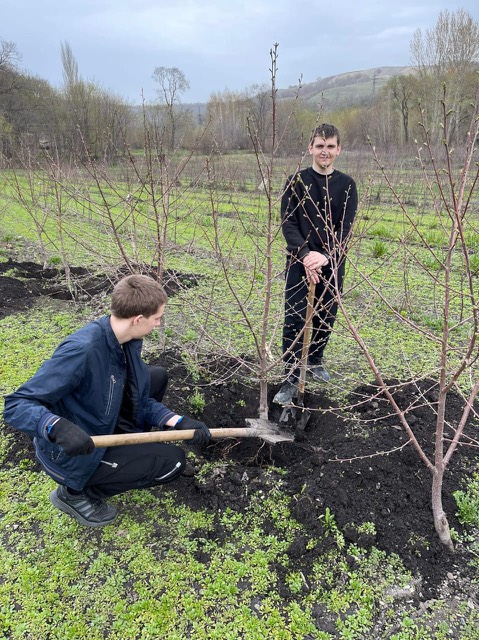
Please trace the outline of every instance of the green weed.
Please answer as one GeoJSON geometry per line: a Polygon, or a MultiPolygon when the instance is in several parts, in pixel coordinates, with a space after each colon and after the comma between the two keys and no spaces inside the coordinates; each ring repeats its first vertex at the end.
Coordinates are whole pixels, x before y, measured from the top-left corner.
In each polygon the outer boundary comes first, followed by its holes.
{"type": "Polygon", "coordinates": [[[479,274],[479,254],[473,254],[475,255],[471,255],[469,259],[470,267],[472,274],[477,277],[479,274]]]}
{"type": "Polygon", "coordinates": [[[373,522],[365,522],[356,526],[358,533],[361,533],[369,535],[376,535],[377,532],[375,523],[373,522]]]}
{"type": "Polygon", "coordinates": [[[385,256],[387,252],[387,245],[383,242],[381,240],[377,240],[373,243],[372,248],[372,253],[373,257],[377,258],[381,258],[385,256]]]}
{"type": "Polygon", "coordinates": [[[199,416],[203,413],[206,403],[205,399],[203,394],[197,390],[188,398],[188,403],[190,407],[193,414],[199,416]]]}
{"type": "Polygon", "coordinates": [[[326,535],[334,538],[336,544],[339,549],[343,549],[345,546],[345,541],[343,533],[340,530],[338,526],[334,515],[328,507],[325,508],[325,513],[320,516],[319,517],[323,524],[326,535]]]}
{"type": "Polygon", "coordinates": [[[379,225],[378,225],[373,228],[372,232],[372,236],[374,236],[380,238],[392,238],[393,234],[391,233],[391,229],[385,226],[379,225]]]}
{"type": "Polygon", "coordinates": [[[479,527],[479,473],[475,473],[467,480],[467,487],[464,491],[460,489],[452,493],[458,509],[457,514],[459,521],[461,524],[479,527]]]}
{"type": "Polygon", "coordinates": [[[436,272],[442,269],[443,266],[440,260],[434,256],[428,255],[422,259],[422,264],[425,269],[429,272],[436,272]]]}

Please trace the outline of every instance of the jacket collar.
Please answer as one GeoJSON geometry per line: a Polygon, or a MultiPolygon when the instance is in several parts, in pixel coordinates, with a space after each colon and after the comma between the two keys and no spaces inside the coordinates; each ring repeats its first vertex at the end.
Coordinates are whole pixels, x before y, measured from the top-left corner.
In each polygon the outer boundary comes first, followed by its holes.
{"type": "MultiPolygon", "coordinates": [[[[123,359],[124,355],[124,351],[111,327],[110,319],[110,315],[105,315],[98,320],[104,331],[107,341],[109,347],[112,352],[118,354],[123,359]]],[[[135,339],[124,343],[123,348],[133,351],[141,351],[143,341],[140,339],[135,339]]]]}

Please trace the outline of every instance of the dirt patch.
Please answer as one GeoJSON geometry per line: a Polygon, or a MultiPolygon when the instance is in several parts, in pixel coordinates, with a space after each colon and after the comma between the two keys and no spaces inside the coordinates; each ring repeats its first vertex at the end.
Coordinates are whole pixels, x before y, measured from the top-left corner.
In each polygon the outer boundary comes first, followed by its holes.
{"type": "MultiPolygon", "coordinates": [[[[27,310],[40,295],[60,300],[71,300],[81,302],[87,302],[96,296],[110,293],[115,283],[121,275],[128,275],[128,270],[122,267],[111,273],[94,273],[83,267],[70,267],[70,283],[66,282],[65,272],[64,268],[44,268],[35,262],[20,262],[10,259],[0,264],[0,318],[10,314],[27,310]]],[[[180,288],[188,288],[196,284],[200,276],[186,275],[173,270],[166,270],[163,281],[166,292],[170,296],[174,295],[180,288]]],[[[136,271],[155,276],[156,270],[152,267],[136,265],[136,271]]]]}
{"type": "MultiPolygon", "coordinates": [[[[273,465],[288,471],[282,480],[284,489],[292,498],[292,515],[304,525],[304,531],[288,549],[292,564],[307,576],[319,549],[308,549],[307,540],[321,537],[324,510],[329,507],[347,540],[366,547],[375,546],[389,553],[396,553],[419,581],[418,596],[424,600],[437,596],[448,582],[449,591],[469,589],[468,596],[478,598],[471,585],[472,575],[467,559],[460,548],[452,554],[441,544],[434,530],[430,502],[431,475],[410,444],[396,417],[391,415],[388,404],[374,386],[365,385],[353,391],[351,398],[357,410],[344,414],[335,408],[324,391],[306,395],[305,402],[313,411],[305,432],[294,442],[270,445],[254,439],[214,441],[199,453],[199,460],[225,461],[225,472],[220,469],[210,481],[199,483],[194,474],[183,476],[175,486],[183,501],[196,509],[215,510],[229,508],[240,512],[266,484],[265,470],[273,465]],[[367,522],[375,523],[376,533],[359,532],[357,526],[367,522]]],[[[170,381],[165,403],[177,411],[191,414],[190,398],[194,389],[200,389],[206,405],[200,417],[211,427],[245,426],[244,418],[257,417],[258,398],[256,389],[250,387],[236,370],[225,383],[212,384],[211,362],[195,380],[177,353],[167,352],[150,364],[160,363],[168,368],[170,381]]],[[[402,408],[409,407],[417,438],[430,454],[435,430],[435,414],[420,400],[425,397],[434,400],[436,390],[432,382],[425,381],[420,385],[398,384],[395,398],[402,408]]],[[[29,278],[31,264],[12,264],[23,281],[9,275],[0,278],[0,307],[4,314],[24,309],[26,298],[48,294],[49,284],[59,276],[56,270],[50,279],[39,275],[29,278]]],[[[462,529],[455,516],[456,507],[452,495],[465,475],[477,469],[477,453],[470,447],[461,447],[452,459],[445,477],[444,506],[452,527],[462,529]]],[[[17,433],[9,461],[14,463],[34,453],[29,439],[17,433]]],[[[455,425],[464,401],[458,396],[450,395],[447,408],[447,419],[455,425]]],[[[213,379],[226,379],[233,369],[233,363],[218,362],[213,379]],[[218,367],[224,367],[223,376],[218,376],[218,367]]],[[[280,409],[271,402],[277,387],[270,390],[270,420],[279,421],[280,409]]],[[[223,535],[218,524],[217,538],[223,535]]]]}

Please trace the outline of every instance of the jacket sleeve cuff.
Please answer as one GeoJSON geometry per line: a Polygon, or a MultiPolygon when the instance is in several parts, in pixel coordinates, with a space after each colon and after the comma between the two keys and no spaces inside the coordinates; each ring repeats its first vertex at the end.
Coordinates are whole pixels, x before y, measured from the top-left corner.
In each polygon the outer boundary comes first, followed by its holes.
{"type": "Polygon", "coordinates": [[[297,254],[298,259],[302,260],[304,257],[310,253],[310,249],[306,247],[304,247],[300,249],[297,254]]]}
{"type": "Polygon", "coordinates": [[[163,429],[167,421],[174,416],[178,414],[168,409],[164,408],[164,410],[162,411],[156,424],[157,424],[158,427],[163,429]]]}
{"type": "Polygon", "coordinates": [[[48,436],[49,429],[55,422],[59,420],[59,416],[55,414],[48,412],[42,416],[38,429],[39,436],[49,441],[49,434],[48,436]]]}

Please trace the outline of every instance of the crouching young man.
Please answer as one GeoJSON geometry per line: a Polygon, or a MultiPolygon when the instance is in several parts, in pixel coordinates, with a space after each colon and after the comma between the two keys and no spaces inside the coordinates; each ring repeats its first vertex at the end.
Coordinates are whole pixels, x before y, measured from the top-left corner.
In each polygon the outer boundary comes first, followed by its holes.
{"type": "Polygon", "coordinates": [[[166,369],[159,367],[148,367],[141,358],[142,339],[160,324],[168,300],[164,289],[153,279],[144,275],[129,275],[117,283],[111,296],[111,314],[91,322],[65,339],[31,379],[5,398],[4,420],[7,424],[28,434],[33,440],[37,457],[43,468],[59,485],[50,495],[51,503],[84,525],[98,527],[111,523],[117,515],[116,508],[105,501],[108,497],[130,490],[150,487],[170,482],[182,474],[185,466],[185,453],[179,446],[166,443],[151,443],[109,448],[95,448],[91,436],[123,432],[148,431],[153,428],[196,429],[192,443],[203,445],[209,441],[210,433],[205,424],[186,416],[179,415],[161,403],[168,381],[166,369]]]}

